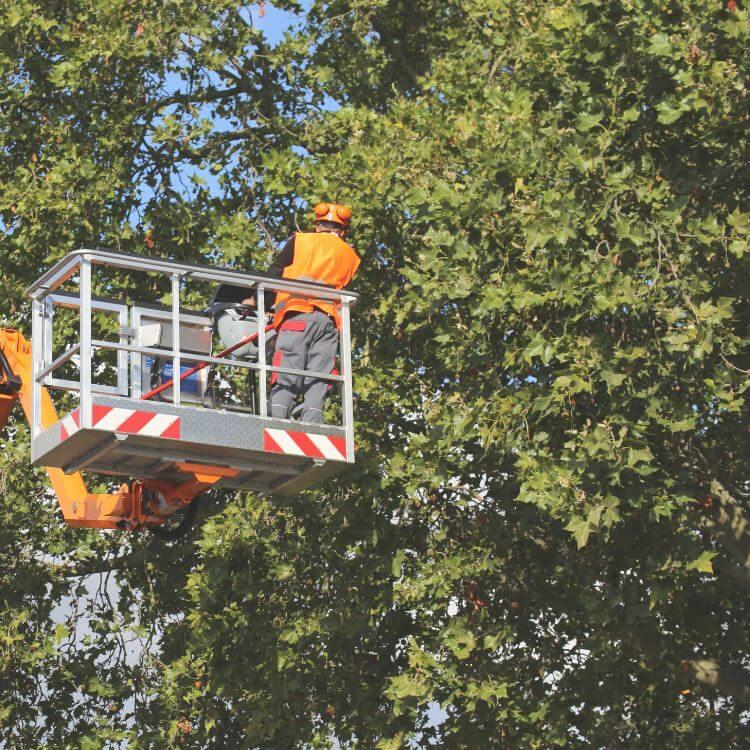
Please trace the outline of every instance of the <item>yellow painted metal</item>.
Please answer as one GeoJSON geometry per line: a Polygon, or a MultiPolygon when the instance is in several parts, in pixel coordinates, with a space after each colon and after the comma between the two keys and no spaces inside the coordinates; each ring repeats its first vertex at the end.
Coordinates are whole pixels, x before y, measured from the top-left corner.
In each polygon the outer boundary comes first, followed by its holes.
{"type": "MultiPolygon", "coordinates": [[[[59,468],[45,467],[67,524],[77,527],[114,528],[132,511],[132,496],[127,486],[123,484],[117,494],[89,494],[80,472],[67,475],[59,468]]],[[[6,423],[12,407],[16,400],[20,401],[28,421],[31,422],[32,377],[31,343],[16,329],[0,328],[0,350],[4,353],[12,372],[21,379],[21,387],[18,393],[13,395],[0,395],[0,429],[6,423]]],[[[43,430],[58,422],[58,415],[47,389],[43,387],[41,403],[41,423],[43,430]]]]}
{"type": "Polygon", "coordinates": [[[192,474],[198,482],[208,485],[212,485],[224,477],[233,477],[240,473],[238,469],[227,467],[223,467],[207,464],[200,464],[192,462],[176,462],[176,467],[182,472],[188,474],[192,474]]]}

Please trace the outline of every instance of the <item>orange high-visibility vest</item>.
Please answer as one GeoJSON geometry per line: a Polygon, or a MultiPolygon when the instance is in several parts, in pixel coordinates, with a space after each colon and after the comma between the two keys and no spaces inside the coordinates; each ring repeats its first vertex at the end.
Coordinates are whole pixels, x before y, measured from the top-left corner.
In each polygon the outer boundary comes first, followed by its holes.
{"type": "MultiPolygon", "coordinates": [[[[322,283],[341,289],[348,285],[360,265],[360,260],[353,248],[333,233],[323,232],[319,233],[295,233],[293,263],[283,269],[282,278],[322,283]]],[[[316,307],[333,317],[339,329],[341,325],[340,316],[340,303],[330,300],[323,300],[302,296],[295,293],[277,292],[274,308],[274,325],[278,328],[286,314],[291,311],[310,312],[316,307]]]]}

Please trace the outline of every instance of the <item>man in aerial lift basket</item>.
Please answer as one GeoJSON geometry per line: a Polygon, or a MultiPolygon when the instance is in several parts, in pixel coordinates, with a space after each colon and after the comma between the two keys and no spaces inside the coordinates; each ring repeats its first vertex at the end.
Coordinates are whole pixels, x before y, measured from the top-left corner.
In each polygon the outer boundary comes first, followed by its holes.
{"type": "MultiPolygon", "coordinates": [[[[351,210],[348,206],[323,202],[314,207],[314,232],[295,233],[270,266],[269,275],[291,280],[312,281],[343,289],[350,283],[360,264],[360,257],[344,239],[350,227],[351,210]]],[[[341,321],[339,303],[289,292],[279,292],[275,295],[274,326],[278,331],[273,366],[335,374],[335,360],[338,352],[341,321]]],[[[311,423],[323,423],[323,404],[331,388],[331,383],[321,379],[274,372],[271,379],[272,387],[270,397],[272,417],[286,419],[290,417],[297,397],[301,392],[300,421],[311,423]]]]}
{"type": "MultiPolygon", "coordinates": [[[[273,324],[277,333],[273,366],[335,374],[335,359],[338,351],[341,322],[338,302],[320,299],[297,293],[267,291],[264,297],[266,309],[273,308],[273,324]]],[[[333,203],[320,203],[315,206],[314,232],[295,233],[280,252],[268,270],[270,277],[317,282],[341,289],[348,285],[359,267],[360,259],[356,252],[344,239],[350,227],[351,211],[349,207],[333,203]]],[[[328,381],[273,371],[271,379],[271,417],[286,419],[299,414],[301,422],[323,423],[323,404],[332,386],[328,381]],[[303,402],[295,408],[296,400],[301,393],[303,402]]],[[[224,308],[240,305],[256,307],[256,296],[246,296],[246,289],[229,285],[221,285],[214,298],[213,307],[215,313],[224,308]]],[[[237,322],[224,315],[219,321],[219,331],[226,324],[229,341],[242,336],[235,330],[237,322]]],[[[233,314],[247,317],[246,334],[256,319],[240,309],[233,314]]],[[[247,354],[246,349],[252,349],[251,354],[257,356],[256,344],[250,344],[235,354],[247,354]]]]}

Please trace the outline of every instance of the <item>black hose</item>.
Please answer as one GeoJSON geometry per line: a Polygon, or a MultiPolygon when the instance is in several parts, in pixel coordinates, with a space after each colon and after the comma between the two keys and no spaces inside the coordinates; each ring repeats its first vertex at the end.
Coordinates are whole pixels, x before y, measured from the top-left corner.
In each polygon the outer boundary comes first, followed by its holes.
{"type": "Polygon", "coordinates": [[[0,380],[0,393],[7,395],[11,395],[17,393],[21,388],[22,383],[20,377],[12,372],[9,364],[4,352],[0,351],[0,369],[2,376],[2,380],[0,380]]]}
{"type": "Polygon", "coordinates": [[[151,531],[156,537],[166,541],[170,541],[182,538],[192,529],[196,521],[201,495],[197,495],[183,510],[177,511],[168,518],[167,522],[158,526],[149,527],[151,531]],[[181,516],[179,523],[174,524],[170,523],[172,516],[181,516]]]}

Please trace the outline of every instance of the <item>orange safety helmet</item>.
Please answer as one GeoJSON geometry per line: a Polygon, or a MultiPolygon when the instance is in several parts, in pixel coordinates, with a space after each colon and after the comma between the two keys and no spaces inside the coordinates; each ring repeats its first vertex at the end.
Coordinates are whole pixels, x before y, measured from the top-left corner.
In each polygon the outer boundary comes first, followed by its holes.
{"type": "Polygon", "coordinates": [[[315,216],[314,223],[316,224],[320,222],[327,221],[333,222],[341,225],[347,229],[349,228],[352,214],[351,208],[347,206],[334,203],[322,202],[313,207],[315,216]]]}

